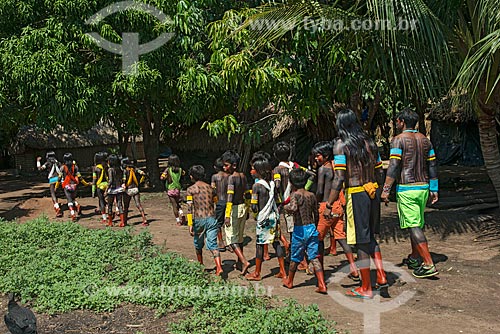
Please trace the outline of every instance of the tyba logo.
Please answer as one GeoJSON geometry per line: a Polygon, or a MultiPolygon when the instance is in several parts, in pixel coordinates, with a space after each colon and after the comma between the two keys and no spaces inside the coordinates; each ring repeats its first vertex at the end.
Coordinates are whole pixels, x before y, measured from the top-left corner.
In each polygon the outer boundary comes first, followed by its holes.
{"type": "MultiPolygon", "coordinates": [[[[90,36],[97,45],[108,51],[122,56],[122,65],[123,73],[129,75],[136,74],[133,65],[139,61],[139,56],[155,50],[159,48],[173,38],[174,33],[161,33],[155,40],[139,45],[139,34],[128,32],[122,34],[122,44],[113,43],[105,39],[96,32],[91,32],[86,34],[90,36]]],[[[135,1],[121,1],[108,6],[102,9],[87,20],[84,24],[94,25],[98,23],[108,16],[119,12],[123,12],[129,10],[135,10],[150,14],[164,24],[171,24],[173,21],[160,10],[153,6],[135,1]]]]}

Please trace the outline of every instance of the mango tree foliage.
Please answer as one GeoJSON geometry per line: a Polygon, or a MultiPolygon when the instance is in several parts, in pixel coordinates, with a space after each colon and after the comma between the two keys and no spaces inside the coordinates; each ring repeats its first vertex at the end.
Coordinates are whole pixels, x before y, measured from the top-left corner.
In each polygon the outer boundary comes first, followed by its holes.
{"type": "Polygon", "coordinates": [[[227,11],[222,19],[209,25],[212,53],[209,72],[214,76],[211,80],[218,91],[225,92],[226,97],[222,96],[220,100],[219,114],[211,113],[217,120],[207,120],[205,126],[213,133],[241,131],[247,136],[253,136],[255,140],[262,135],[261,129],[264,122],[276,123],[281,115],[290,115],[299,120],[310,119],[315,121],[320,113],[328,111],[349,82],[351,73],[357,61],[354,52],[348,52],[337,43],[333,49],[332,39],[326,38],[324,30],[304,29],[287,33],[280,40],[270,40],[255,48],[254,33],[249,29],[240,29],[241,22],[262,12],[261,6],[227,11]],[[238,126],[233,125],[236,118],[238,126]]]}
{"type": "Polygon", "coordinates": [[[95,25],[86,25],[85,21],[98,11],[115,2],[107,0],[7,0],[0,2],[0,16],[10,18],[0,23],[0,96],[2,127],[10,131],[24,124],[36,124],[48,129],[60,123],[69,128],[87,128],[102,120],[110,120],[117,128],[131,132],[140,127],[145,143],[148,169],[153,182],[159,179],[157,164],[159,138],[162,131],[178,124],[191,124],[201,119],[209,110],[203,107],[200,97],[208,83],[199,80],[192,84],[181,81],[189,78],[194,68],[202,72],[206,70],[209,57],[208,38],[205,28],[209,21],[219,18],[223,12],[231,6],[231,1],[221,5],[211,0],[182,0],[178,1],[156,0],[143,2],[154,6],[171,18],[166,24],[146,13],[130,10],[108,16],[95,25]],[[133,76],[123,75],[121,56],[109,52],[99,47],[87,36],[86,32],[96,32],[109,41],[121,44],[123,32],[139,32],[141,44],[153,40],[163,32],[173,32],[176,36],[165,45],[140,57],[140,62],[136,64],[137,74],[133,76]],[[183,94],[181,88],[186,84],[198,93],[193,96],[183,94]]]}

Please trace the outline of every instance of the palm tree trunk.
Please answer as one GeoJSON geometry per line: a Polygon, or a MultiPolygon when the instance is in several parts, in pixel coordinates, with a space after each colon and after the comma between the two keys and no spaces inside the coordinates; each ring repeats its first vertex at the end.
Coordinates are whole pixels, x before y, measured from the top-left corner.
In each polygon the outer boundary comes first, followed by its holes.
{"type": "Polygon", "coordinates": [[[481,146],[483,157],[487,172],[494,186],[497,195],[497,199],[500,198],[500,153],[498,143],[496,127],[496,122],[494,114],[490,113],[487,107],[484,104],[480,106],[479,119],[479,133],[481,146]]]}

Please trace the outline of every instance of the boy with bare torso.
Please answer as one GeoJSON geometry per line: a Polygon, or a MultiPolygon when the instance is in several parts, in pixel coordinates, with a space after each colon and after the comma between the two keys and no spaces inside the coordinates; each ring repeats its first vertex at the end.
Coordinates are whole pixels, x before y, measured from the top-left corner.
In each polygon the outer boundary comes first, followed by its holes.
{"type": "Polygon", "coordinates": [[[224,171],[223,168],[224,166],[221,158],[219,158],[215,161],[214,168],[217,172],[211,176],[211,185],[215,192],[216,196],[215,216],[218,224],[218,233],[219,251],[224,252],[226,251],[226,246],[222,236],[222,228],[224,224],[225,218],[225,213],[227,198],[227,194],[228,182],[229,174],[224,171]]]}
{"type": "Polygon", "coordinates": [[[290,289],[293,287],[293,280],[299,263],[302,261],[307,249],[307,256],[311,263],[313,264],[318,281],[318,287],[315,291],[318,293],[327,294],[327,288],[324,279],[323,267],[318,258],[318,233],[316,225],[319,217],[316,198],[314,194],[304,189],[308,176],[306,172],[300,169],[294,169],[289,174],[292,187],[294,191],[290,196],[290,202],[284,206],[285,210],[293,214],[294,218],[294,226],[291,244],[291,260],[289,270],[288,278],[283,280],[283,285],[290,289]]]}
{"type": "Polygon", "coordinates": [[[279,219],[279,214],[276,202],[278,196],[278,192],[273,181],[271,179],[271,166],[269,161],[264,158],[253,161],[253,167],[258,181],[252,187],[252,200],[251,198],[252,212],[257,213],[256,222],[256,268],[254,272],[246,275],[247,279],[253,281],[261,281],[261,268],[264,255],[264,245],[272,244],[276,252],[279,264],[280,272],[274,277],[281,278],[286,278],[284,259],[285,252],[281,244],[280,246],[277,228],[277,223],[279,219]]]}
{"type": "Polygon", "coordinates": [[[206,248],[212,252],[216,266],[216,275],[218,276],[223,272],[221,260],[217,245],[217,237],[218,225],[215,217],[214,204],[213,206],[214,195],[212,187],[208,184],[202,181],[205,175],[205,171],[202,165],[195,165],[190,168],[189,172],[190,180],[195,183],[188,188],[186,198],[188,206],[188,224],[190,233],[194,238],[194,244],[198,261],[203,264],[202,250],[206,240],[206,248]]]}
{"type": "Polygon", "coordinates": [[[242,274],[245,274],[250,264],[245,257],[242,250],[244,229],[245,225],[247,211],[244,199],[244,195],[247,188],[247,183],[246,176],[242,173],[238,172],[238,166],[240,162],[240,157],[235,151],[226,151],[222,156],[223,165],[224,171],[229,174],[228,181],[226,209],[225,212],[225,226],[226,244],[230,245],[233,251],[237,256],[239,261],[242,265],[242,274]]]}

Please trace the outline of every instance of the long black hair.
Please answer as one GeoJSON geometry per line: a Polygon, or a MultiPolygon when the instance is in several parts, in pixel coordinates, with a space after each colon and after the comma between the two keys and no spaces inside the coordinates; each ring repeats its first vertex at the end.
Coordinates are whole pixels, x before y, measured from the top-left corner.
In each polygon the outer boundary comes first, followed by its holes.
{"type": "Polygon", "coordinates": [[[372,139],[365,133],[360,124],[355,113],[352,110],[349,109],[343,110],[338,113],[336,123],[340,139],[346,146],[350,155],[354,161],[358,161],[364,164],[368,164],[372,161],[376,148],[372,139]]]}

